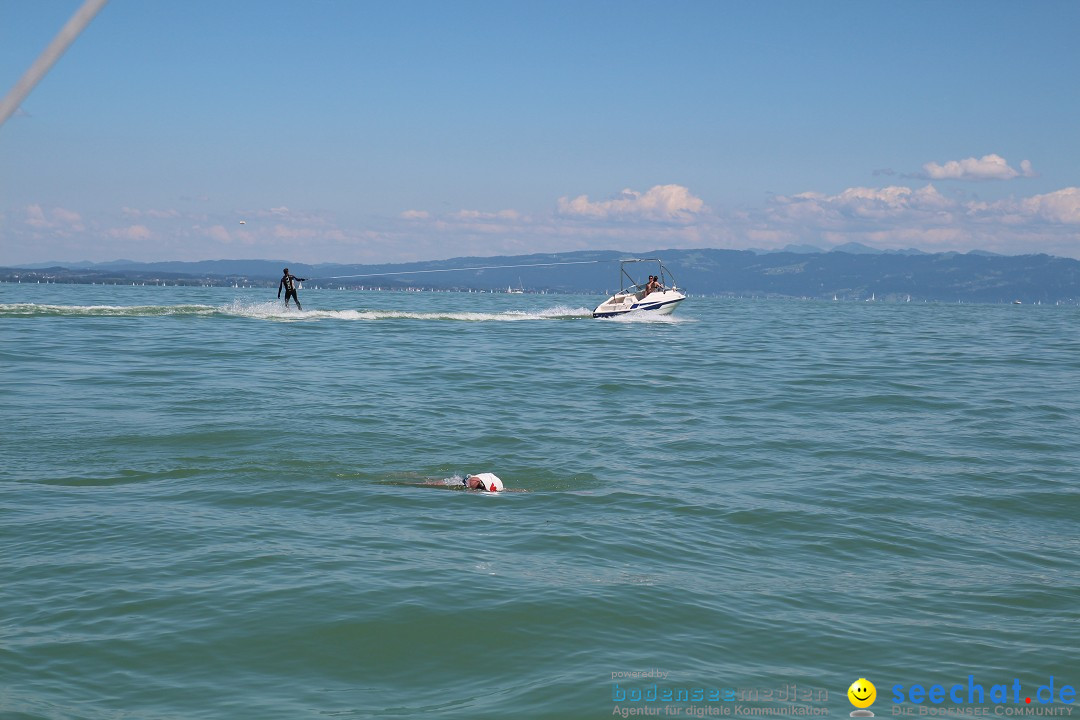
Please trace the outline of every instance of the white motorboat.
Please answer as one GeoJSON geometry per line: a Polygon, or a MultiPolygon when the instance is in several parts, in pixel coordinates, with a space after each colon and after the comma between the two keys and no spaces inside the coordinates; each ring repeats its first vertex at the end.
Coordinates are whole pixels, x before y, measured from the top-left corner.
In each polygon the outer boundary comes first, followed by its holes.
{"type": "Polygon", "coordinates": [[[679,303],[686,299],[686,295],[677,286],[674,278],[658,258],[632,258],[620,261],[620,290],[602,303],[593,312],[593,318],[612,317],[638,311],[651,311],[660,314],[671,314],[679,303]],[[648,292],[648,282],[641,283],[628,271],[643,267],[651,269],[652,265],[638,266],[637,263],[651,263],[658,267],[659,288],[648,292]]]}

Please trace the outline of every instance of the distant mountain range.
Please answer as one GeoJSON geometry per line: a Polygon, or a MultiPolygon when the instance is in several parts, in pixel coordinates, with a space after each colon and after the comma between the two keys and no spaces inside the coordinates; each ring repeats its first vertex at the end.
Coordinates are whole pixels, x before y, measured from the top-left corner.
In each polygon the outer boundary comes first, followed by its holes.
{"type": "MultiPolygon", "coordinates": [[[[827,251],[810,246],[791,246],[780,251],[696,249],[688,250],[669,249],[634,254],[638,257],[659,257],[688,293],[705,295],[895,300],[998,303],[1005,302],[1080,303],[1080,260],[1043,255],[1003,256],[984,252],[930,254],[915,250],[883,252],[854,243],[827,251]]],[[[321,287],[419,288],[499,291],[522,287],[528,292],[608,294],[619,287],[619,260],[633,255],[615,251],[582,251],[569,253],[487,257],[461,257],[448,260],[379,265],[307,264],[276,260],[231,260],[142,263],[122,260],[105,263],[64,263],[26,268],[0,268],[0,280],[9,282],[130,283],[276,287],[283,267],[321,287]]]]}

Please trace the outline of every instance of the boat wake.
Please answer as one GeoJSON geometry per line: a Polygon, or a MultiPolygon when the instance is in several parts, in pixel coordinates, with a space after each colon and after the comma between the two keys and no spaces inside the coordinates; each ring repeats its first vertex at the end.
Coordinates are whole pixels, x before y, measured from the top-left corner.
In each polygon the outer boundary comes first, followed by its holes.
{"type": "Polygon", "coordinates": [[[0,304],[0,317],[152,317],[174,315],[186,315],[191,316],[216,314],[220,309],[209,305],[144,305],[124,306],[102,305],[84,305],[78,306],[29,303],[16,303],[12,304],[0,304]]]}
{"type": "Polygon", "coordinates": [[[333,320],[358,321],[403,320],[442,320],[466,322],[510,322],[586,318],[591,317],[590,309],[584,307],[572,308],[564,306],[525,311],[481,312],[466,312],[449,310],[420,312],[383,309],[308,310],[300,311],[284,308],[277,302],[251,303],[235,301],[220,309],[225,314],[244,317],[288,321],[333,320]]]}
{"type": "Polygon", "coordinates": [[[0,304],[0,317],[150,317],[173,316],[238,317],[288,322],[337,320],[343,321],[418,320],[439,320],[469,322],[510,322],[590,318],[592,313],[588,308],[560,306],[526,311],[481,312],[437,311],[422,312],[379,309],[355,310],[297,310],[273,301],[257,302],[235,300],[225,305],[142,305],[124,306],[102,305],[54,305],[30,303],[0,304]]]}

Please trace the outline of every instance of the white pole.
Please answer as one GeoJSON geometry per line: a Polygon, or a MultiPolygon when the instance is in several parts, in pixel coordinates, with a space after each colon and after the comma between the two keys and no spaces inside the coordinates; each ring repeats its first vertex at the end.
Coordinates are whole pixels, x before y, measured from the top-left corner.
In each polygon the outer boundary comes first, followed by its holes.
{"type": "Polygon", "coordinates": [[[107,0],[86,0],[65,25],[45,50],[3,99],[0,103],[0,127],[16,111],[26,97],[107,2],[107,0]]]}

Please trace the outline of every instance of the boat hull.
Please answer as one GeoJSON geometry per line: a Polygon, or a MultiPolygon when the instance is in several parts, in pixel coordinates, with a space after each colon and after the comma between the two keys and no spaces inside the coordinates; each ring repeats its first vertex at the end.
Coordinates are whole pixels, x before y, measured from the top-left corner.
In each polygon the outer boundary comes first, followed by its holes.
{"type": "Polygon", "coordinates": [[[633,295],[618,295],[613,296],[597,307],[593,313],[593,318],[603,318],[620,316],[635,312],[651,312],[661,316],[673,313],[678,305],[685,299],[685,295],[676,291],[669,291],[653,293],[639,300],[633,295]]]}

